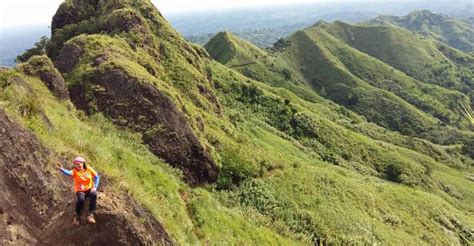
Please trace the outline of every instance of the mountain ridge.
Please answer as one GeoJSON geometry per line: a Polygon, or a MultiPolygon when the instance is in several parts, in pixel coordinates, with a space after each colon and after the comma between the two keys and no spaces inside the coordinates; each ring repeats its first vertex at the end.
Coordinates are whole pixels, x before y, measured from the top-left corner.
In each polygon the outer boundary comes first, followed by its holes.
{"type": "Polygon", "coordinates": [[[455,48],[462,50],[466,52],[470,52],[474,50],[474,27],[471,23],[445,15],[426,10],[419,11],[413,11],[407,15],[402,17],[390,16],[380,16],[368,21],[364,22],[364,24],[371,25],[391,25],[405,28],[411,31],[419,33],[445,43],[455,48]]]}

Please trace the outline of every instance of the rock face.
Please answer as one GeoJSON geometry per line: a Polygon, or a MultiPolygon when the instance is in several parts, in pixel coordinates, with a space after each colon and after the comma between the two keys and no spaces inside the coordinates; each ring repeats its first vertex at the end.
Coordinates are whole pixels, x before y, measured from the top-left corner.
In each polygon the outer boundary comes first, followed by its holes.
{"type": "Polygon", "coordinates": [[[56,13],[53,17],[51,25],[51,30],[53,35],[60,29],[67,25],[71,24],[76,23],[88,17],[93,14],[99,6],[100,0],[72,0],[60,5],[56,13]]]}
{"type": "Polygon", "coordinates": [[[66,184],[60,179],[56,178],[48,171],[47,166],[51,154],[47,149],[42,146],[33,134],[23,129],[14,122],[10,120],[2,109],[0,109],[0,191],[2,195],[0,199],[0,244],[5,245],[6,243],[21,244],[33,244],[41,233],[41,229],[45,227],[48,222],[48,218],[53,216],[58,208],[66,203],[65,197],[67,197],[66,193],[60,189],[65,187],[66,184]]]}
{"type": "Polygon", "coordinates": [[[52,222],[44,229],[39,237],[37,245],[56,245],[60,242],[64,242],[67,245],[166,245],[172,245],[171,240],[164,230],[161,224],[146,211],[137,204],[127,195],[116,195],[105,192],[101,192],[98,198],[100,205],[95,214],[96,224],[92,225],[87,224],[85,218],[87,213],[83,213],[80,220],[81,225],[77,227],[71,223],[71,214],[74,214],[74,203],[71,203],[65,211],[57,214],[52,222]]]}
{"type": "Polygon", "coordinates": [[[70,180],[62,176],[54,167],[53,153],[41,145],[34,135],[9,119],[4,110],[0,108],[0,171],[0,191],[2,195],[0,199],[0,244],[27,245],[33,244],[48,245],[102,245],[106,244],[115,245],[152,245],[157,244],[168,245],[172,242],[161,225],[151,214],[126,195],[109,194],[106,190],[99,193],[97,216],[97,225],[82,225],[78,227],[73,227],[71,219],[74,212],[74,203],[73,196],[70,192],[72,185],[70,180]]]}
{"type": "Polygon", "coordinates": [[[183,170],[187,182],[192,185],[214,182],[217,178],[216,166],[208,154],[203,148],[189,126],[183,113],[179,111],[169,97],[158,90],[149,83],[140,81],[117,68],[108,68],[102,71],[97,71],[89,85],[77,85],[71,89],[71,99],[79,109],[91,112],[93,105],[101,112],[110,117],[114,123],[120,126],[129,128],[142,133],[144,142],[148,145],[153,153],[163,158],[171,164],[183,170]],[[83,95],[92,95],[88,99],[83,95]],[[93,86],[93,92],[89,92],[93,86]]]}
{"type": "Polygon", "coordinates": [[[34,56],[26,63],[21,65],[22,70],[28,75],[33,76],[39,77],[45,84],[52,93],[58,98],[64,100],[69,98],[69,93],[64,80],[62,76],[59,72],[54,66],[50,59],[45,56],[34,56]]]}
{"type": "Polygon", "coordinates": [[[63,47],[61,51],[55,61],[55,65],[60,72],[64,74],[67,73],[71,72],[74,66],[76,65],[80,58],[83,52],[82,47],[76,44],[71,44],[63,47]]]}

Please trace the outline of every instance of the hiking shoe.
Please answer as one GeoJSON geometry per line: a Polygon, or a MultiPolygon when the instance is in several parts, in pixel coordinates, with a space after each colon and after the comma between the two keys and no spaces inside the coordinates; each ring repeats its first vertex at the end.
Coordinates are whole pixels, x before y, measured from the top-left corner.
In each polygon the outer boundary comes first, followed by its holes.
{"type": "Polygon", "coordinates": [[[90,224],[95,224],[96,222],[94,218],[94,215],[93,214],[89,214],[87,217],[87,222],[90,224]]]}
{"type": "Polygon", "coordinates": [[[78,226],[80,225],[79,216],[78,215],[74,215],[73,218],[73,225],[78,226]]]}

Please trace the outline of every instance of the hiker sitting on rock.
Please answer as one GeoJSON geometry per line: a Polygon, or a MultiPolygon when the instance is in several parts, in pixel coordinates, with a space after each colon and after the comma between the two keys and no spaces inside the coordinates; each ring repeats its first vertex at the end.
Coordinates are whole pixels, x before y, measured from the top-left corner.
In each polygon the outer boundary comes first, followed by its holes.
{"type": "Polygon", "coordinates": [[[73,162],[74,166],[74,169],[70,170],[63,168],[59,162],[58,167],[62,173],[73,178],[74,182],[74,191],[76,194],[77,200],[76,209],[76,213],[73,218],[74,225],[79,225],[79,220],[80,214],[85,200],[88,196],[90,200],[89,213],[87,217],[87,222],[91,224],[95,223],[94,215],[93,214],[96,208],[97,190],[99,183],[100,178],[95,170],[90,167],[86,166],[85,159],[81,157],[76,157],[73,162]]]}

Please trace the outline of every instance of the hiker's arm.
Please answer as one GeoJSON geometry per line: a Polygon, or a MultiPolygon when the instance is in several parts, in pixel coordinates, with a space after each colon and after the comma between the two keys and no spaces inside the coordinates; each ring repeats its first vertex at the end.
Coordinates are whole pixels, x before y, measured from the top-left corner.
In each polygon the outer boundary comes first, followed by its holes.
{"type": "Polygon", "coordinates": [[[70,170],[63,168],[62,164],[58,161],[57,164],[57,168],[64,174],[68,176],[72,176],[73,174],[72,170],[70,170]]]}
{"type": "Polygon", "coordinates": [[[98,174],[96,172],[96,175],[94,177],[94,187],[97,191],[99,184],[100,178],[98,174]]]}
{"type": "Polygon", "coordinates": [[[72,170],[68,170],[63,168],[60,168],[60,171],[64,174],[68,176],[72,176],[73,174],[72,170]]]}

